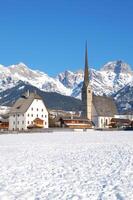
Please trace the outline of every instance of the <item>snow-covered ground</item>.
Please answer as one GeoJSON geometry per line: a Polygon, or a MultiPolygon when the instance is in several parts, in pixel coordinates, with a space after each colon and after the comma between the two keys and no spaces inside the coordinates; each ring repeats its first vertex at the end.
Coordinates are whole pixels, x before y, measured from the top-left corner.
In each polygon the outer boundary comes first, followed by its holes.
{"type": "Polygon", "coordinates": [[[101,132],[91,130],[87,132],[67,132],[26,134],[0,135],[0,200],[77,200],[82,199],[85,200],[133,200],[133,132],[121,132],[123,131],[115,132],[101,132]]]}

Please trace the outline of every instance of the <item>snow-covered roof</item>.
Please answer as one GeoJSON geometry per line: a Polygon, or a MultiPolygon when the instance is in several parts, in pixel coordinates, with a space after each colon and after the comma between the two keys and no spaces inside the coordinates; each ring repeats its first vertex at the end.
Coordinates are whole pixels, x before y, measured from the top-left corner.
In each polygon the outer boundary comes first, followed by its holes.
{"type": "Polygon", "coordinates": [[[15,103],[11,109],[10,114],[21,113],[25,113],[29,107],[32,103],[34,99],[42,99],[40,96],[35,93],[29,93],[28,97],[26,94],[25,94],[18,99],[15,103]]]}

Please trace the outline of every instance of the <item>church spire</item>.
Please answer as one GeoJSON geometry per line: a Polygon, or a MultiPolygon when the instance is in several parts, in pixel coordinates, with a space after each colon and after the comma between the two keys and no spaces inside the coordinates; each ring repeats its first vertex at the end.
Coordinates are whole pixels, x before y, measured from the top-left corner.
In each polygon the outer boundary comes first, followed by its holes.
{"type": "Polygon", "coordinates": [[[88,51],[87,46],[87,42],[86,40],[85,54],[85,63],[84,76],[84,83],[87,87],[89,83],[89,77],[88,64],[88,51]]]}
{"type": "Polygon", "coordinates": [[[89,76],[88,61],[88,55],[87,46],[87,42],[86,40],[85,55],[85,63],[84,76],[84,80],[82,90],[82,117],[87,118],[85,119],[90,119],[91,121],[92,117],[92,92],[91,87],[89,81],[89,76]]]}

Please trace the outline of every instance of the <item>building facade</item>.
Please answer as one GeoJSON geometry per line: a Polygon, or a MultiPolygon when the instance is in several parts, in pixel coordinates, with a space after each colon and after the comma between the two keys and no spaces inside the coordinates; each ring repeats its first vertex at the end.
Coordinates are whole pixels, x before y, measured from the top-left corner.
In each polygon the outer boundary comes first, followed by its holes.
{"type": "Polygon", "coordinates": [[[34,93],[28,93],[24,95],[19,99],[17,100],[11,109],[9,119],[9,130],[27,130],[30,126],[34,125],[34,123],[36,119],[40,119],[40,121],[43,121],[43,128],[48,128],[48,112],[46,107],[41,97],[34,93]]]}

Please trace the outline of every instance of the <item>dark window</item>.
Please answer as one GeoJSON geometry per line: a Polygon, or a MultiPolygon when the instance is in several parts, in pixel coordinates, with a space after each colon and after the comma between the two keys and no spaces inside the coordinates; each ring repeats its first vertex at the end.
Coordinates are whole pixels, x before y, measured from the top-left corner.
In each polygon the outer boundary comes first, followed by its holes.
{"type": "Polygon", "coordinates": [[[19,118],[19,113],[18,116],[19,118]]]}
{"type": "Polygon", "coordinates": [[[29,117],[29,114],[28,115],[29,117]]]}
{"type": "Polygon", "coordinates": [[[47,115],[45,115],[45,118],[47,118],[47,115]]]}
{"type": "Polygon", "coordinates": [[[28,123],[29,125],[29,120],[28,123]]]}
{"type": "Polygon", "coordinates": [[[33,112],[33,107],[31,109],[33,112]]]}
{"type": "Polygon", "coordinates": [[[31,114],[31,117],[33,117],[33,114],[31,114]]]}
{"type": "Polygon", "coordinates": [[[42,116],[43,118],[43,115],[42,116]]]}
{"type": "Polygon", "coordinates": [[[22,106],[18,106],[17,109],[18,109],[22,106]]]}
{"type": "Polygon", "coordinates": [[[43,108],[42,111],[43,113],[43,108]]]}
{"type": "Polygon", "coordinates": [[[37,110],[38,112],[38,107],[37,110]]]}

